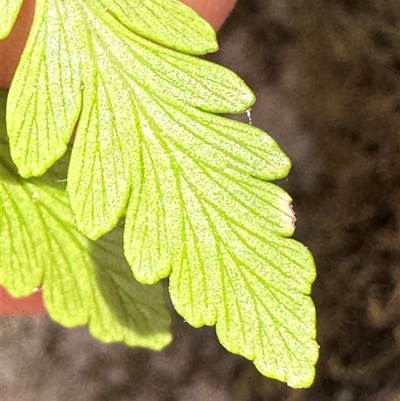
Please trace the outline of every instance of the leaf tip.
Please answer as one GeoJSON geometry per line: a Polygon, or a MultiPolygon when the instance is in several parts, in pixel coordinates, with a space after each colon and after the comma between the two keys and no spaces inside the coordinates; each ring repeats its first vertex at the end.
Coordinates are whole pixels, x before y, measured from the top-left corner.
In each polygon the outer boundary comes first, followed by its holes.
{"type": "Polygon", "coordinates": [[[218,51],[219,49],[219,45],[215,34],[214,32],[214,37],[210,38],[205,44],[205,52],[208,53],[214,53],[218,51]]]}
{"type": "Polygon", "coordinates": [[[295,389],[302,389],[311,387],[315,379],[315,367],[311,368],[308,374],[300,377],[297,377],[289,378],[287,382],[288,386],[295,389]]]}

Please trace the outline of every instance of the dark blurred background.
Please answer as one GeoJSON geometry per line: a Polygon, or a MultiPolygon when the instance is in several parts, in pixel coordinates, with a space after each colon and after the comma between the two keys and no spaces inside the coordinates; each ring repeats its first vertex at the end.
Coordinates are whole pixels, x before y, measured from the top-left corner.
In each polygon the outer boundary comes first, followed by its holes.
{"type": "Polygon", "coordinates": [[[221,51],[211,58],[239,73],[258,95],[258,103],[253,109],[253,122],[276,138],[293,162],[292,173],[282,184],[292,195],[298,219],[296,237],[311,247],[317,262],[318,276],[313,292],[318,314],[318,340],[322,348],[315,383],[309,390],[293,390],[278,382],[261,377],[250,362],[226,352],[219,344],[212,328],[196,330],[185,324],[179,316],[174,315],[174,343],[161,353],[128,348],[120,344],[104,345],[92,339],[85,328],[65,330],[45,317],[3,318],[0,322],[1,379],[0,397],[2,401],[334,401],[400,401],[400,21],[400,0],[242,0],[220,34],[221,51]]]}

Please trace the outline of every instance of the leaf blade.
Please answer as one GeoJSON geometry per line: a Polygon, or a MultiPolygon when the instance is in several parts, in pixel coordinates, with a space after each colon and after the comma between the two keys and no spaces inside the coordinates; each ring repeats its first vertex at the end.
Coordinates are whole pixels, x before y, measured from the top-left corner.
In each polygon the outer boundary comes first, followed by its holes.
{"type": "Polygon", "coordinates": [[[217,51],[218,47],[215,31],[206,21],[202,19],[190,8],[181,2],[176,0],[156,0],[152,1],[151,5],[145,0],[139,0],[134,3],[126,0],[121,1],[109,0],[101,0],[104,9],[120,22],[132,31],[139,35],[170,48],[189,54],[201,55],[217,51]],[[185,32],[184,36],[181,32],[185,32]]]}
{"type": "MultiPolygon", "coordinates": [[[[271,138],[254,127],[233,121],[223,123],[218,116],[203,119],[193,110],[189,111],[184,108],[179,112],[164,104],[155,112],[155,103],[149,100],[142,105],[139,121],[146,121],[146,127],[151,127],[140,139],[142,146],[153,159],[143,160],[144,184],[132,196],[134,200],[127,209],[125,239],[125,253],[137,279],[145,283],[152,283],[170,274],[170,291],[175,309],[193,326],[216,325],[219,339],[227,349],[251,359],[262,373],[286,382],[295,387],[306,387],[311,384],[315,373],[314,367],[318,354],[318,346],[315,340],[315,309],[309,296],[315,276],[315,268],[311,254],[305,247],[287,237],[293,234],[295,220],[290,197],[275,185],[256,178],[272,179],[285,176],[290,168],[290,162],[271,138]],[[170,126],[175,117],[183,125],[171,134],[163,132],[157,125],[170,126]],[[254,324],[260,314],[268,325],[269,335],[262,323],[254,324]],[[305,350],[298,358],[295,351],[301,347],[305,350]],[[143,242],[149,251],[143,254],[143,242]],[[157,251],[160,244],[165,245],[161,252],[157,251]],[[296,327],[297,331],[288,331],[290,327],[296,327]],[[258,299],[259,292],[266,301],[258,299]],[[279,344],[280,348],[274,349],[273,344],[279,344]],[[151,113],[157,115],[157,119],[151,117],[151,113]],[[272,313],[265,305],[271,305],[272,313]]],[[[142,92],[136,96],[145,97],[142,92]]]]}
{"type": "MultiPolygon", "coordinates": [[[[209,113],[242,112],[254,103],[254,95],[239,78],[223,69],[166,48],[168,37],[160,38],[151,26],[145,33],[126,17],[112,0],[82,2],[47,0],[38,0],[35,27],[32,38],[45,43],[34,62],[36,76],[28,77],[28,57],[33,47],[28,48],[10,93],[12,101],[8,114],[13,157],[24,176],[39,175],[62,155],[78,117],[77,137],[71,159],[67,188],[79,229],[94,240],[112,229],[123,215],[126,207],[127,217],[124,238],[125,253],[137,279],[144,283],[153,283],[171,274],[170,289],[176,309],[194,326],[216,324],[219,337],[225,347],[253,360],[260,371],[297,387],[309,385],[313,376],[318,347],[315,341],[315,310],[308,295],[316,271],[307,249],[287,238],[294,231],[294,218],[289,195],[266,181],[286,177],[291,163],[275,142],[262,131],[209,113]],[[65,25],[59,6],[70,12],[71,24],[65,25]],[[60,49],[65,61],[50,74],[59,53],[60,49]],[[21,127],[21,110],[26,110],[30,124],[21,127]],[[74,79],[63,87],[63,71],[74,79]],[[287,329],[293,326],[300,330],[300,340],[287,329]],[[44,134],[34,124],[34,115],[38,115],[44,134]],[[43,99],[35,97],[35,86],[39,84],[43,99]],[[144,39],[140,35],[158,39],[162,46],[144,39]],[[282,303],[282,298],[295,313],[290,314],[282,303]],[[50,15],[56,15],[51,25],[46,22],[50,15]],[[23,87],[25,78],[29,78],[27,91],[23,87]],[[296,356],[302,349],[308,357],[296,356]]],[[[59,303],[55,310],[68,307],[54,297],[48,302],[59,303]]],[[[152,6],[169,4],[173,1],[152,0],[152,6]]]]}
{"type": "Polygon", "coordinates": [[[10,33],[17,18],[19,12],[21,8],[23,0],[0,0],[1,19],[0,32],[0,40],[5,39],[10,33]]]}
{"type": "Polygon", "coordinates": [[[301,265],[290,263],[291,258],[285,254],[289,239],[280,240],[272,232],[261,239],[251,228],[254,223],[250,219],[247,227],[241,227],[225,215],[220,215],[221,211],[215,203],[206,202],[203,196],[191,184],[192,194],[187,196],[187,209],[192,210],[190,216],[204,216],[207,224],[191,218],[191,230],[187,226],[185,233],[192,231],[186,254],[191,255],[183,266],[172,271],[170,278],[170,291],[174,306],[185,319],[195,327],[216,324],[218,336],[222,344],[229,350],[253,360],[258,369],[265,375],[284,381],[295,387],[310,386],[315,373],[313,368],[318,354],[318,347],[315,341],[315,310],[309,296],[311,283],[314,279],[312,257],[304,257],[305,249],[298,250],[296,257],[306,259],[301,265]],[[276,343],[282,329],[290,341],[290,346],[285,347],[285,342],[276,343]],[[185,288],[192,288],[190,303],[185,288]],[[295,355],[300,346],[305,351],[299,356],[295,355]],[[305,279],[300,278],[298,271],[301,267],[305,279]],[[287,327],[297,327],[298,330],[288,332],[287,327]],[[304,316],[302,320],[296,317],[296,313],[304,316]],[[285,313],[279,313],[285,304],[285,313]],[[294,363],[298,357],[303,363],[294,363]],[[254,324],[261,318],[263,323],[254,324]],[[287,311],[296,311],[294,316],[287,311]],[[202,259],[193,257],[200,254],[202,259]],[[302,354],[307,355],[303,361],[302,354]],[[301,339],[295,341],[297,335],[301,339]]]}
{"type": "MultiPolygon", "coordinates": [[[[122,251],[122,226],[96,242],[91,242],[77,230],[65,191],[66,159],[43,178],[26,181],[18,177],[9,155],[8,146],[5,136],[4,113],[1,120],[0,167],[1,219],[0,238],[1,248],[0,283],[14,296],[18,297],[31,295],[33,289],[42,285],[44,302],[50,315],[54,320],[67,327],[73,327],[87,324],[93,336],[104,342],[122,341],[131,346],[140,346],[158,350],[166,346],[172,339],[169,331],[170,319],[165,303],[161,283],[154,287],[140,285],[133,277],[122,251]]],[[[0,112],[5,112],[5,95],[1,94],[0,112]]]]}
{"type": "Polygon", "coordinates": [[[79,15],[69,2],[54,2],[50,0],[37,0],[35,8],[35,15],[32,28],[10,89],[9,99],[7,103],[7,126],[13,159],[22,177],[28,177],[41,175],[65,153],[74,127],[79,115],[81,106],[80,93],[81,88],[80,59],[75,57],[70,57],[71,48],[79,48],[80,44],[73,32],[79,28],[79,15]],[[69,26],[69,30],[65,30],[61,20],[69,26]],[[49,2],[53,7],[49,8],[49,2]]]}

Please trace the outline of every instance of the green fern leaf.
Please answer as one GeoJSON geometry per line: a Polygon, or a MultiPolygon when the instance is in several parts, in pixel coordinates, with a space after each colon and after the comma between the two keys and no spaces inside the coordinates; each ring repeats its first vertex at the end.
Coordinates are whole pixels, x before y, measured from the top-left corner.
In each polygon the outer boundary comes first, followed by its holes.
{"type": "Polygon", "coordinates": [[[137,280],[151,284],[170,275],[170,292],[176,309],[194,326],[215,324],[220,341],[228,349],[251,359],[263,374],[285,381],[296,388],[311,385],[319,347],[315,340],[315,309],[309,296],[315,275],[315,267],[310,253],[304,246],[288,238],[293,232],[294,220],[290,197],[276,186],[266,181],[285,177],[290,169],[289,159],[268,135],[254,127],[220,117],[216,113],[241,113],[254,103],[254,95],[241,79],[227,69],[190,56],[216,50],[215,32],[187,7],[174,0],[136,0],[119,2],[112,0],[37,0],[34,24],[10,91],[7,120],[12,156],[21,175],[25,177],[41,175],[64,154],[75,126],[76,136],[69,166],[67,190],[78,228],[93,240],[108,232],[126,215],[124,238],[125,255],[137,280]]]}
{"type": "Polygon", "coordinates": [[[35,288],[42,286],[45,305],[51,317],[64,326],[71,327],[87,324],[93,336],[105,342],[122,341],[132,346],[140,346],[158,350],[167,345],[172,340],[169,330],[170,318],[165,303],[161,284],[146,287],[135,280],[122,252],[122,227],[118,227],[106,236],[95,242],[89,240],[76,229],[65,189],[65,177],[68,163],[65,158],[47,174],[39,179],[24,180],[18,175],[10,157],[4,121],[5,113],[5,94],[0,93],[0,198],[1,213],[0,238],[1,249],[0,260],[0,283],[15,297],[30,296],[35,288]]]}

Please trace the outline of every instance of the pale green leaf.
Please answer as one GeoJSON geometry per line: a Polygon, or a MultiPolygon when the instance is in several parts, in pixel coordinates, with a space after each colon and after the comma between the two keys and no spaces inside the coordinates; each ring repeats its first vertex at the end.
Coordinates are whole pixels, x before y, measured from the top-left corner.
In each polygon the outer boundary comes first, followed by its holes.
{"type": "Polygon", "coordinates": [[[227,349],[251,359],[263,374],[285,381],[296,388],[311,385],[318,351],[315,335],[315,309],[309,296],[316,273],[312,258],[307,248],[287,237],[293,233],[294,219],[290,198],[283,190],[265,181],[286,177],[291,163],[274,141],[265,133],[253,127],[223,118],[211,113],[240,113],[253,104],[255,97],[239,77],[223,68],[164,47],[178,48],[187,53],[202,53],[212,41],[209,29],[204,30],[194,14],[187,20],[188,10],[173,0],[137,0],[117,2],[112,0],[37,0],[34,25],[10,92],[7,116],[12,155],[22,176],[40,175],[65,153],[73,128],[78,127],[69,168],[67,190],[78,227],[93,240],[112,229],[126,212],[124,239],[125,254],[137,279],[144,283],[154,283],[170,274],[170,289],[175,307],[187,321],[196,326],[215,324],[220,341],[227,349]],[[133,6],[147,17],[139,21],[131,16],[133,6]],[[177,15],[176,7],[182,8],[182,16],[177,15]]]}
{"type": "Polygon", "coordinates": [[[24,0],[0,0],[0,40],[5,39],[9,35],[17,17],[22,4],[24,0]]]}
{"type": "Polygon", "coordinates": [[[51,172],[40,179],[25,180],[19,177],[10,159],[4,124],[5,97],[2,93],[0,108],[1,117],[0,168],[1,221],[0,232],[0,282],[14,297],[29,296],[35,287],[43,286],[44,301],[51,317],[62,325],[69,327],[87,324],[93,336],[105,342],[122,341],[132,346],[141,346],[158,350],[167,345],[172,338],[169,330],[170,318],[164,302],[162,285],[146,286],[135,280],[122,252],[122,227],[119,227],[98,241],[92,242],[77,230],[64,188],[67,162],[64,158],[51,172]]]}
{"type": "Polygon", "coordinates": [[[150,39],[156,42],[185,53],[192,54],[201,55],[219,50],[214,29],[204,20],[199,18],[193,10],[178,0],[152,0],[151,2],[147,0],[100,0],[103,7],[102,11],[110,13],[119,21],[132,31],[142,36],[150,39]]]}
{"type": "Polygon", "coordinates": [[[194,327],[216,324],[219,340],[229,350],[251,359],[263,374],[286,382],[293,387],[305,387],[311,385],[315,374],[314,366],[318,357],[318,346],[316,342],[315,309],[309,296],[315,272],[312,256],[304,246],[293,240],[285,238],[293,233],[294,219],[290,197],[276,185],[251,177],[257,175],[265,179],[280,178],[287,174],[289,166],[288,160],[273,140],[257,128],[214,116],[203,117],[200,112],[189,113],[183,106],[179,113],[165,105],[158,110],[144,102],[137,119],[149,128],[141,137],[141,159],[136,176],[140,177],[133,190],[127,212],[125,236],[125,253],[138,280],[150,284],[170,274],[170,292],[176,310],[194,327]],[[174,122],[181,125],[184,129],[161,133],[160,126],[169,126],[174,122]]]}

